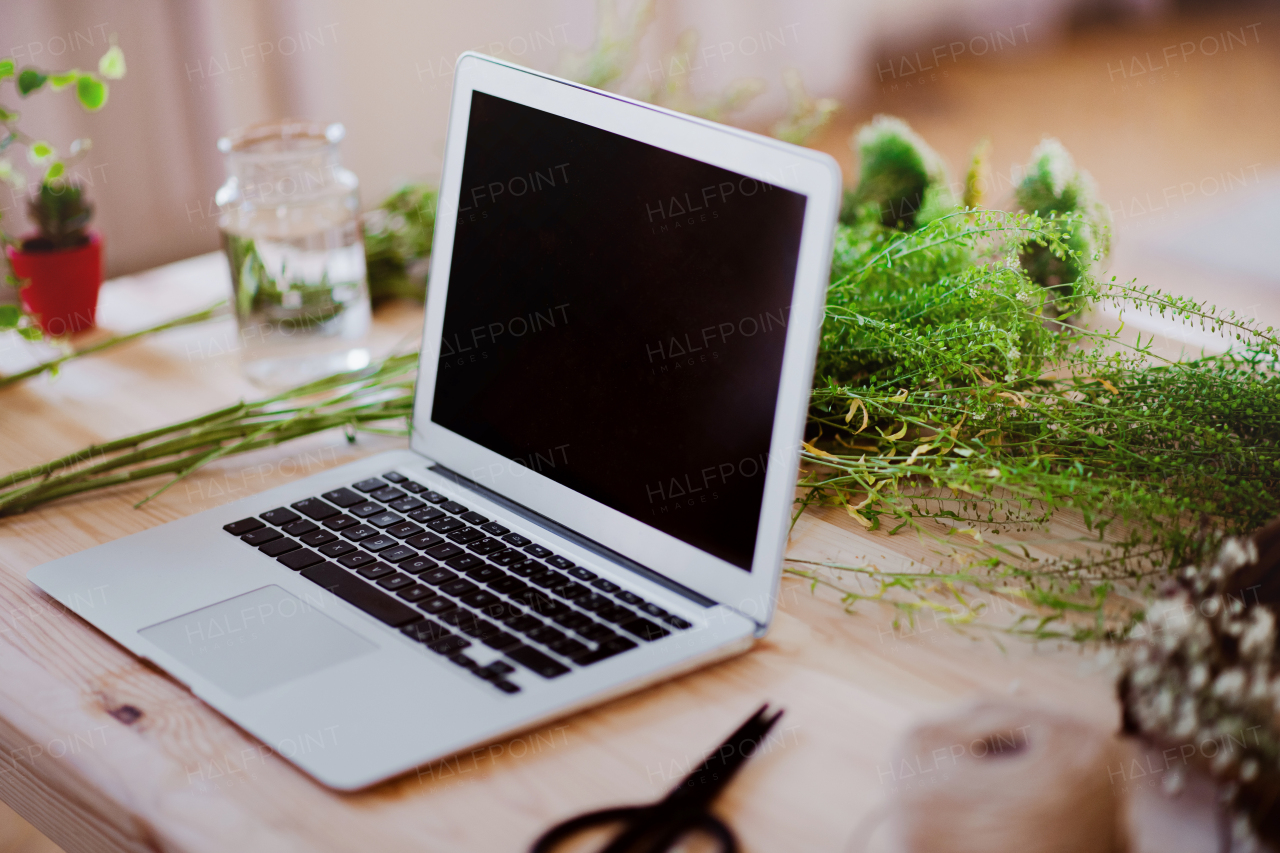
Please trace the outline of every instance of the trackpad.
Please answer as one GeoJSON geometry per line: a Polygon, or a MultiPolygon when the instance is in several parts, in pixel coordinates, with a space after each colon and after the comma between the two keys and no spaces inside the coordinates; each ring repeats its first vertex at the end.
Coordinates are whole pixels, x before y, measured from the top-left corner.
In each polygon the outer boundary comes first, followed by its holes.
{"type": "Polygon", "coordinates": [[[243,698],[376,650],[377,646],[322,613],[324,601],[305,601],[273,584],[140,630],[139,634],[237,698],[243,698]]]}

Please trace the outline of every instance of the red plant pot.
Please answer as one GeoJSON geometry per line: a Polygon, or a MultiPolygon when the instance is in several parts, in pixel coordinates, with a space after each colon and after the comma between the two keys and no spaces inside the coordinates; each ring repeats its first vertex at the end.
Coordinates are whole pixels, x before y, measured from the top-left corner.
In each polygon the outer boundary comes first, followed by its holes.
{"type": "Polygon", "coordinates": [[[102,279],[102,237],[96,232],[89,232],[89,243],[74,248],[46,251],[29,251],[8,246],[7,253],[14,275],[29,282],[19,291],[24,310],[33,317],[44,332],[52,337],[72,334],[94,327],[97,302],[102,279]]]}

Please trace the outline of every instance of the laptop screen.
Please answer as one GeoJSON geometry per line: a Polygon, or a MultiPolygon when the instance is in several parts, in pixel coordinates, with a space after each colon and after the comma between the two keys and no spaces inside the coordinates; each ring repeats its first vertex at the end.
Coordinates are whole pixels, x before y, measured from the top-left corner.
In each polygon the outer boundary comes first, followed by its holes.
{"type": "MultiPolygon", "coordinates": [[[[517,475],[527,468],[749,572],[755,548],[806,200],[806,196],[594,127],[477,91],[472,96],[432,421],[510,460],[517,475]]],[[[492,475],[482,470],[458,473],[500,490],[492,475]]]]}

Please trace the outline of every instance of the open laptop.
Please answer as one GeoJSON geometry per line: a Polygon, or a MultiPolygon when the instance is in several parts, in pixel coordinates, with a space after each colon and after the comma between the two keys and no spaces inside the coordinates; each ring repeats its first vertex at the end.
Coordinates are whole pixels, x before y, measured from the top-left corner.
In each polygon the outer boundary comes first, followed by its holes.
{"type": "Polygon", "coordinates": [[[325,785],[349,791],[745,650],[769,627],[779,583],[841,188],[839,168],[824,155],[468,53],[457,64],[440,195],[410,449],[378,455],[37,567],[29,579],[135,654],[153,661],[230,719],[325,785]]]}

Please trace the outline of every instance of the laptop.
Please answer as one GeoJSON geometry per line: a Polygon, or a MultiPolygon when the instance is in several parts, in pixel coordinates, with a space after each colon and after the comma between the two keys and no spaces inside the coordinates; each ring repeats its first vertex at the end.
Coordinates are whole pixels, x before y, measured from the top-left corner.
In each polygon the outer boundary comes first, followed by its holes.
{"type": "Polygon", "coordinates": [[[840,168],[823,154],[648,105],[475,54],[464,54],[456,66],[409,449],[380,454],[36,567],[29,580],[135,654],[155,663],[236,724],[325,786],[352,791],[744,651],[768,630],[778,592],[841,189],[840,168]]]}

